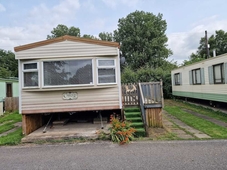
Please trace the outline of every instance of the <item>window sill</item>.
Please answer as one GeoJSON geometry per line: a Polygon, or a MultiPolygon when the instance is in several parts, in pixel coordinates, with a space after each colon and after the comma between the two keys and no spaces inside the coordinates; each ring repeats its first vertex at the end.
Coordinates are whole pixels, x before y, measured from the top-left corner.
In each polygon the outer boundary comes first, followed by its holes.
{"type": "Polygon", "coordinates": [[[30,90],[31,88],[31,90],[35,89],[39,89],[41,88],[37,86],[35,87],[22,87],[22,90],[30,90]]]}
{"type": "Polygon", "coordinates": [[[112,84],[106,85],[108,84],[104,84],[100,86],[99,85],[95,86],[96,85],[84,86],[79,86],[63,87],[53,87],[43,88],[45,87],[39,88],[35,88],[21,89],[24,91],[57,91],[72,90],[77,90],[92,89],[97,89],[108,88],[112,88],[116,87],[117,84],[112,84]]]}
{"type": "Polygon", "coordinates": [[[96,85],[99,86],[104,86],[107,85],[105,86],[113,85],[117,85],[117,83],[100,83],[96,85]]]}

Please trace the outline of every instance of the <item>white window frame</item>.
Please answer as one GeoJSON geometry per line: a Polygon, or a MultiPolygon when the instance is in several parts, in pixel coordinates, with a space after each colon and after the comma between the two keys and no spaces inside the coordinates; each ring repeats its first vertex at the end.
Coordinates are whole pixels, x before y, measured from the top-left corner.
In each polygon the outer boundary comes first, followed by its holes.
{"type": "Polygon", "coordinates": [[[29,62],[23,62],[22,65],[22,88],[25,89],[36,88],[40,88],[40,79],[39,74],[40,76],[39,66],[39,62],[37,61],[31,61],[29,62]],[[25,87],[24,84],[24,73],[26,73],[27,72],[37,72],[38,74],[38,85],[36,86],[29,86],[25,87]],[[24,65],[26,64],[37,64],[37,68],[35,69],[24,69],[24,65]]]}
{"type": "Polygon", "coordinates": [[[49,60],[44,60],[41,62],[42,72],[42,88],[52,88],[67,87],[77,87],[90,86],[94,86],[94,59],[90,58],[85,58],[87,59],[83,58],[71,59],[65,58],[67,59],[63,59],[55,60],[57,59],[49,60]],[[44,62],[57,61],[64,61],[66,60],[91,60],[92,62],[92,84],[80,84],[64,85],[57,85],[49,86],[51,85],[45,86],[44,83],[44,62]]]}
{"type": "Polygon", "coordinates": [[[116,70],[117,72],[116,63],[116,59],[102,58],[104,59],[98,59],[96,60],[97,64],[96,62],[97,66],[96,64],[97,68],[96,70],[97,74],[97,85],[110,85],[117,84],[117,74],[116,70]],[[115,82],[109,83],[99,83],[99,79],[98,70],[101,68],[108,68],[106,69],[110,68],[114,68],[115,72],[115,82]],[[99,61],[101,61],[102,60],[109,60],[114,61],[114,65],[112,66],[99,66],[99,61]]]}

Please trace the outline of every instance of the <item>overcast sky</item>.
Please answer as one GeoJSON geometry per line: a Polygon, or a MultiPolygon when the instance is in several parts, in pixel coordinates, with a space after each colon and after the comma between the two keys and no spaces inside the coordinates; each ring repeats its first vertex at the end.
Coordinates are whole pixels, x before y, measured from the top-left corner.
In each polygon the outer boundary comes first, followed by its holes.
{"type": "Polygon", "coordinates": [[[204,36],[206,29],[208,32],[208,36],[214,34],[215,30],[224,29],[222,30],[227,31],[227,14],[226,10],[227,2],[226,0],[0,0],[0,49],[11,50],[13,51],[13,47],[46,39],[47,35],[50,34],[51,30],[59,24],[67,25],[68,27],[72,26],[79,27],[82,35],[85,34],[89,34],[97,36],[100,32],[111,32],[116,29],[117,29],[118,19],[126,16],[130,13],[136,10],[141,10],[155,14],[162,13],[167,23],[167,29],[166,33],[168,37],[168,47],[173,51],[173,55],[169,58],[179,63],[187,59],[192,52],[196,52],[201,37],[204,36]]]}

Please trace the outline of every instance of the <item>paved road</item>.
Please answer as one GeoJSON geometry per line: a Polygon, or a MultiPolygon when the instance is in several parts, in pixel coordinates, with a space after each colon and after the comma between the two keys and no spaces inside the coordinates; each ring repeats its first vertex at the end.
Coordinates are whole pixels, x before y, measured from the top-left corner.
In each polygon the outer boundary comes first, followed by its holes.
{"type": "Polygon", "coordinates": [[[160,142],[137,142],[121,146],[107,142],[94,143],[74,144],[45,145],[31,146],[0,147],[0,170],[13,170],[15,169],[20,170],[49,170],[61,169],[71,170],[69,169],[78,170],[122,170],[141,170],[145,169],[150,170],[218,170],[220,169],[227,170],[227,140],[211,140],[209,141],[182,141],[160,142]]]}

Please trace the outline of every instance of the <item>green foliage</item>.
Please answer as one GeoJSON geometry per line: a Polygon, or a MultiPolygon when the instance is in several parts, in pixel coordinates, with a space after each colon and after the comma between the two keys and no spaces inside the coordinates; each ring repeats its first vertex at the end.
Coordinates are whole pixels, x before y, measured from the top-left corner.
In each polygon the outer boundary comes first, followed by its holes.
{"type": "Polygon", "coordinates": [[[81,37],[85,38],[94,39],[98,40],[98,38],[96,38],[96,37],[92,35],[85,34],[81,37]]]}
{"type": "Polygon", "coordinates": [[[192,54],[189,60],[184,60],[182,64],[182,66],[190,65],[191,64],[201,61],[205,59],[204,57],[201,57],[193,53],[192,54]]]}
{"type": "Polygon", "coordinates": [[[142,11],[136,11],[131,13],[124,18],[119,19],[118,24],[118,29],[114,31],[114,37],[116,41],[121,43],[120,49],[125,57],[128,64],[132,69],[138,69],[147,65],[153,68],[157,68],[162,65],[163,60],[164,60],[171,54],[170,50],[166,48],[168,39],[165,33],[167,26],[166,21],[162,19],[162,14],[155,15],[151,13],[142,11]]]}
{"type": "MultiPolygon", "coordinates": [[[[210,47],[209,50],[209,57],[214,57],[213,56],[213,50],[217,51],[216,52],[216,55],[220,55],[226,53],[227,53],[227,32],[226,32],[222,30],[216,30],[214,35],[211,35],[208,39],[208,43],[210,47]]],[[[201,61],[207,58],[208,58],[207,54],[205,41],[205,37],[203,37],[200,39],[199,46],[196,53],[192,53],[190,56],[188,61],[186,60],[184,61],[182,65],[188,65],[196,62],[201,61]]]]}
{"type": "MultiPolygon", "coordinates": [[[[216,50],[216,54],[219,55],[226,53],[227,53],[227,32],[226,32],[222,30],[216,30],[214,35],[211,35],[208,39],[208,44],[210,45],[209,56],[212,57],[213,57],[213,50],[216,50]]],[[[200,44],[198,48],[197,54],[200,56],[207,58],[206,48],[205,43],[205,39],[203,36],[200,41],[200,44]]]]}
{"type": "Polygon", "coordinates": [[[117,143],[121,144],[130,143],[128,142],[134,138],[134,135],[135,129],[131,127],[129,122],[125,121],[122,121],[122,122],[117,118],[114,117],[116,116],[111,115],[111,120],[110,118],[111,126],[109,129],[110,131],[110,137],[113,142],[117,142],[117,143]]]}
{"type": "Polygon", "coordinates": [[[100,33],[99,34],[99,38],[104,41],[113,41],[114,39],[113,34],[111,33],[106,32],[102,32],[100,33]]]}
{"type": "Polygon", "coordinates": [[[79,37],[80,37],[80,29],[76,27],[72,26],[73,27],[68,27],[62,24],[58,24],[56,28],[53,28],[52,32],[51,30],[51,35],[47,35],[47,39],[51,39],[59,37],[66,35],[74,36],[79,37]]]}
{"type": "Polygon", "coordinates": [[[15,54],[13,52],[9,51],[1,50],[0,48],[0,78],[19,77],[18,76],[18,62],[15,58],[15,54]]]}
{"type": "Polygon", "coordinates": [[[158,68],[154,69],[147,66],[141,68],[137,70],[134,70],[128,66],[124,68],[124,69],[121,74],[121,79],[122,83],[128,83],[147,82],[159,81],[162,80],[163,82],[163,88],[164,98],[171,98],[172,96],[171,76],[171,70],[177,67],[176,63],[172,63],[167,61],[164,61],[162,66],[158,68]]]}
{"type": "Polygon", "coordinates": [[[7,78],[11,77],[11,71],[6,69],[7,68],[0,67],[0,78],[7,78]]]}
{"type": "Polygon", "coordinates": [[[135,70],[133,70],[129,67],[125,67],[123,71],[121,73],[121,79],[122,83],[134,83],[138,82],[138,77],[136,72],[133,71],[135,70]]]}

